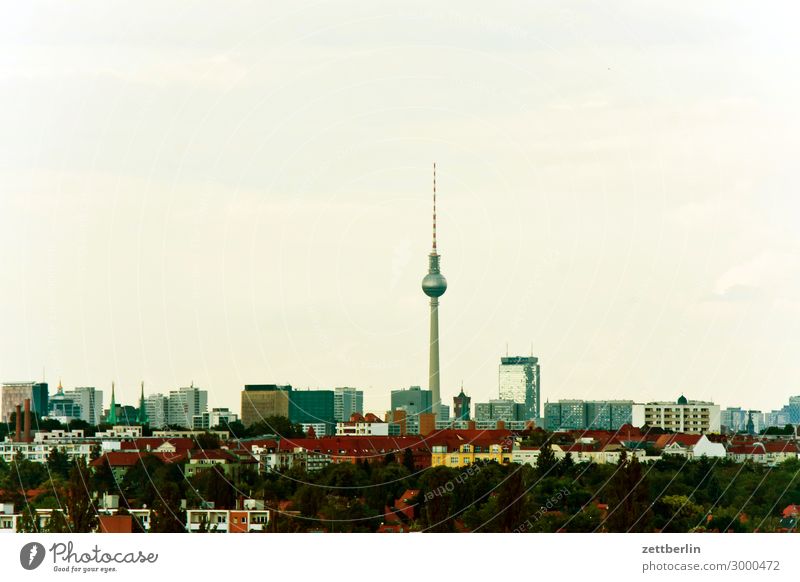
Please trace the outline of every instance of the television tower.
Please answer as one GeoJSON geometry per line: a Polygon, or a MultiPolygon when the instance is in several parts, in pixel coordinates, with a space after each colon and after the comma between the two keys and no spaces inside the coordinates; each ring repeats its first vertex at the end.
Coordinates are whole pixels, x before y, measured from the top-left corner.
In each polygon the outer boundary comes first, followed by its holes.
{"type": "Polygon", "coordinates": [[[432,249],[429,255],[429,267],[428,274],[422,279],[422,291],[430,298],[430,333],[429,356],[429,388],[432,394],[432,411],[438,418],[440,411],[441,398],[440,393],[439,337],[438,320],[438,298],[444,294],[447,288],[446,278],[440,273],[439,256],[437,251],[436,230],[436,166],[434,162],[433,167],[433,226],[432,249]]]}

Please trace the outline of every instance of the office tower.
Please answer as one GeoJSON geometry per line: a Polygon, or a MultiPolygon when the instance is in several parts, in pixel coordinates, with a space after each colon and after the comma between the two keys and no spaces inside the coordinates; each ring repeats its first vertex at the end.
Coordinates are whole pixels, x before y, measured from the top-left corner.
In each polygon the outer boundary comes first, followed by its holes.
{"type": "Polygon", "coordinates": [[[23,405],[25,399],[30,399],[31,403],[31,412],[40,416],[45,416],[49,413],[48,390],[48,384],[43,382],[31,382],[11,382],[3,383],[0,411],[4,422],[8,422],[11,414],[15,409],[16,405],[23,405]]]}
{"type": "Polygon", "coordinates": [[[208,392],[195,387],[192,385],[189,387],[183,387],[176,390],[170,391],[168,405],[168,425],[186,428],[192,427],[192,420],[195,415],[201,414],[207,410],[207,402],[208,392]]]}
{"type": "Polygon", "coordinates": [[[79,403],[72,397],[67,396],[64,391],[60,381],[59,383],[57,393],[49,398],[49,409],[48,416],[61,422],[67,424],[71,421],[77,419],[81,419],[81,408],[79,403]]]}
{"type": "Polygon", "coordinates": [[[513,357],[502,357],[499,369],[499,399],[509,400],[526,405],[526,420],[540,418],[540,367],[537,357],[530,357],[517,356],[513,357]]]}
{"type": "Polygon", "coordinates": [[[789,411],[789,423],[795,425],[800,424],[800,396],[793,396],[789,398],[788,413],[789,411]]]}
{"type": "Polygon", "coordinates": [[[422,290],[430,299],[430,324],[429,347],[429,387],[432,397],[432,412],[438,415],[441,402],[440,390],[439,339],[438,314],[439,297],[443,295],[448,287],[445,277],[440,273],[440,258],[437,250],[436,227],[436,168],[434,163],[433,184],[433,224],[432,249],[429,255],[429,271],[422,281],[422,290]]]}
{"type": "Polygon", "coordinates": [[[91,425],[96,426],[100,424],[101,419],[103,412],[103,391],[95,389],[94,387],[76,387],[71,390],[63,392],[68,397],[79,404],[81,412],[81,419],[91,425]]]}
{"type": "Polygon", "coordinates": [[[363,414],[363,391],[349,387],[340,387],[334,389],[334,415],[337,422],[348,422],[353,413],[363,414]]]}
{"type": "Polygon", "coordinates": [[[241,421],[247,427],[261,421],[270,416],[283,416],[289,419],[290,395],[292,389],[291,385],[283,385],[268,384],[266,385],[245,385],[241,395],[241,421]]]}
{"type": "Polygon", "coordinates": [[[407,389],[395,390],[391,391],[391,409],[392,413],[399,410],[405,413],[404,417],[407,434],[418,434],[419,428],[419,414],[432,413],[432,392],[428,390],[423,390],[418,386],[413,386],[407,389]]]}
{"type": "Polygon", "coordinates": [[[294,390],[289,393],[289,418],[292,423],[315,425],[324,424],[326,435],[334,435],[336,422],[334,412],[334,390],[294,390]]]}
{"type": "Polygon", "coordinates": [[[146,414],[150,427],[160,429],[167,425],[169,400],[167,396],[159,393],[149,395],[145,398],[144,405],[146,414]]]}
{"type": "Polygon", "coordinates": [[[470,408],[471,398],[464,393],[462,385],[460,393],[453,398],[453,407],[455,420],[470,420],[470,408]]]}

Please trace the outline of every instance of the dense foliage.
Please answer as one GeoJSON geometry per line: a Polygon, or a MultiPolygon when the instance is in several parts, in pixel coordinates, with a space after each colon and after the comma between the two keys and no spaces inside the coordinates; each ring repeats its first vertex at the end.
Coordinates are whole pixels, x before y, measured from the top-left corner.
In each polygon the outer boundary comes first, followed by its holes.
{"type": "Polygon", "coordinates": [[[253,469],[208,468],[187,480],[178,464],[166,464],[154,455],[145,455],[118,480],[108,466],[88,467],[82,462],[70,462],[63,453],[54,448],[46,463],[33,463],[18,456],[11,464],[0,461],[0,497],[23,509],[23,528],[35,530],[30,512],[38,508],[61,508],[66,511],[50,522],[49,531],[89,531],[96,526],[97,508],[103,493],[119,494],[121,506],[153,508],[152,531],[175,532],[184,530],[186,507],[232,508],[240,497],[263,499],[273,510],[270,531],[372,532],[391,519],[387,514],[406,490],[420,490],[401,520],[405,528],[422,531],[537,532],[780,531],[781,512],[785,506],[800,502],[800,462],[790,460],[774,468],[705,459],[694,461],[668,456],[650,464],[623,457],[618,465],[575,464],[569,456],[559,461],[544,451],[537,467],[491,463],[456,469],[437,467],[415,472],[404,454],[373,462],[333,464],[312,475],[296,467],[284,473],[259,474],[253,469]]]}

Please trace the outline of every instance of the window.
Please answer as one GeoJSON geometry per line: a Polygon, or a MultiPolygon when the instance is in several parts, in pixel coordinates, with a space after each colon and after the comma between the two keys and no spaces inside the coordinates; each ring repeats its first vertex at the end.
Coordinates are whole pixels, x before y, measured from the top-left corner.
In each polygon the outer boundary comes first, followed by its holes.
{"type": "Polygon", "coordinates": [[[456,456],[452,456],[450,460],[451,462],[451,464],[456,465],[458,464],[458,457],[456,456]]]}

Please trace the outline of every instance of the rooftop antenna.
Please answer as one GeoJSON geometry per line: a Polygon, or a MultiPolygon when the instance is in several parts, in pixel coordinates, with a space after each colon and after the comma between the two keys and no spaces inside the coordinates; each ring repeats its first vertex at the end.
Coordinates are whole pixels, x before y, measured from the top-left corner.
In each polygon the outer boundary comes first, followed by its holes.
{"type": "Polygon", "coordinates": [[[436,164],[434,161],[433,166],[433,218],[432,241],[432,248],[434,253],[436,253],[437,246],[436,239],[436,164]]]}

